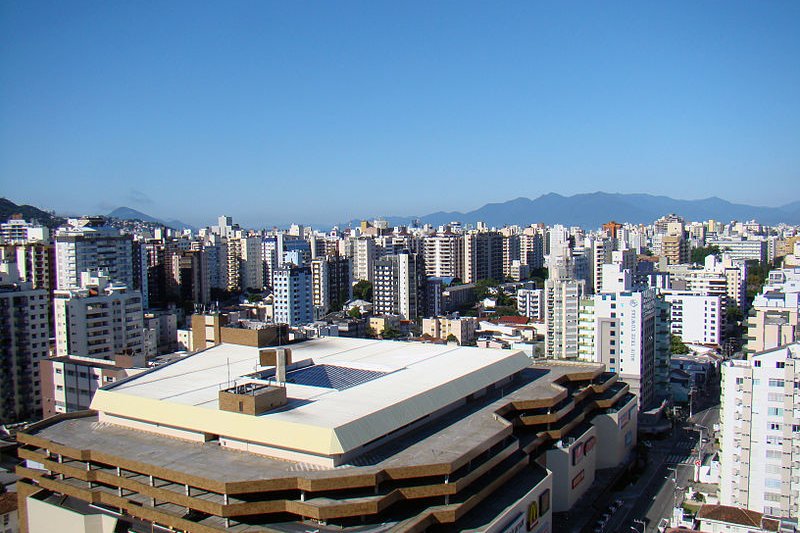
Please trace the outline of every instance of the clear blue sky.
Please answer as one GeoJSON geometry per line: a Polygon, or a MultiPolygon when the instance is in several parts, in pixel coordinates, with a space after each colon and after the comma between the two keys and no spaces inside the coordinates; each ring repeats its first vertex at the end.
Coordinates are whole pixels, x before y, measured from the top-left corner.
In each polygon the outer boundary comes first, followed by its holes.
{"type": "Polygon", "coordinates": [[[105,212],[120,205],[205,226],[223,212],[248,225],[299,222],[330,222],[371,215],[419,215],[438,210],[471,210],[485,203],[552,192],[643,192],[689,199],[715,195],[733,201],[774,206],[800,199],[800,2],[390,2],[386,1],[252,2],[42,2],[0,1],[0,196],[64,212],[105,212]]]}

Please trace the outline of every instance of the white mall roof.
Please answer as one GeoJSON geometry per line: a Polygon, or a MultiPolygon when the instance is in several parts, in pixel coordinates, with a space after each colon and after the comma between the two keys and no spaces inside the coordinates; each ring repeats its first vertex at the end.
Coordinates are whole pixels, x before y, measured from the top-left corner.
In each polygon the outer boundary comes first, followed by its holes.
{"type": "Polygon", "coordinates": [[[218,410],[218,392],[236,381],[243,382],[242,376],[270,367],[258,367],[258,348],[227,344],[219,345],[99,391],[92,402],[92,408],[107,413],[148,422],[210,433],[267,445],[325,455],[332,455],[352,450],[432,413],[527,367],[530,361],[522,352],[428,344],[328,337],[291,345],[293,363],[311,358],[314,363],[386,372],[388,374],[344,390],[301,385],[290,383],[286,385],[289,403],[287,407],[256,416],[218,410]]]}

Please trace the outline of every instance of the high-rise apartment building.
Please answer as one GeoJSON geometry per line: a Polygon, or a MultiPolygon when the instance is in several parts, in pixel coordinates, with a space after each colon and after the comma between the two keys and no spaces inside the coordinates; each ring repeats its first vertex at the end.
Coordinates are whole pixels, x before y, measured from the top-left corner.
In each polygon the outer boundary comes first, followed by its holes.
{"type": "Polygon", "coordinates": [[[366,281],[373,284],[374,268],[374,264],[377,259],[378,252],[374,240],[370,237],[358,237],[352,241],[353,251],[352,259],[353,261],[353,281],[366,281]]]}
{"type": "Polygon", "coordinates": [[[351,267],[351,261],[349,257],[335,256],[323,257],[316,258],[311,261],[312,289],[312,302],[316,319],[332,311],[341,310],[344,304],[352,298],[351,267]]]}
{"type": "Polygon", "coordinates": [[[708,296],[680,291],[670,290],[661,291],[666,301],[670,304],[671,333],[681,338],[682,342],[688,343],[720,346],[722,339],[725,310],[720,296],[708,296]]]}
{"type": "Polygon", "coordinates": [[[134,357],[136,366],[144,366],[143,309],[141,295],[136,291],[130,291],[123,285],[113,284],[104,272],[83,272],[80,285],[67,289],[60,289],[54,292],[56,351],[58,356],[68,356],[73,355],[113,361],[115,355],[124,354],[134,357]]]}
{"type": "Polygon", "coordinates": [[[18,244],[34,242],[49,242],[50,234],[49,228],[37,224],[33,222],[26,221],[20,217],[12,215],[9,220],[0,224],[0,244],[18,244]]]}
{"type": "Polygon", "coordinates": [[[513,278],[512,273],[512,265],[516,264],[521,265],[521,252],[520,235],[516,233],[503,234],[503,255],[502,259],[503,263],[503,276],[506,278],[513,278]]]}
{"type": "Polygon", "coordinates": [[[471,232],[463,236],[464,244],[464,283],[472,283],[486,279],[492,279],[498,281],[503,281],[503,237],[498,232],[490,231],[482,231],[480,232],[471,232]]]}
{"type": "Polygon", "coordinates": [[[453,277],[461,279],[465,279],[464,254],[464,236],[446,231],[425,237],[424,246],[424,258],[426,275],[432,277],[453,277]]]}
{"type": "Polygon", "coordinates": [[[722,370],[720,419],[722,430],[720,446],[720,504],[745,508],[778,517],[796,517],[800,511],[800,443],[800,422],[796,414],[800,408],[800,345],[795,343],[752,354],[747,360],[730,360],[723,364],[722,370]]]}
{"type": "Polygon", "coordinates": [[[520,236],[520,259],[521,263],[528,266],[532,269],[538,269],[544,267],[544,248],[543,229],[536,227],[530,227],[523,230],[520,236]]]}
{"type": "MultiPolygon", "coordinates": [[[[579,324],[579,354],[581,358],[604,363],[610,372],[618,372],[625,381],[631,385],[631,389],[639,398],[640,408],[649,408],[656,398],[655,382],[657,341],[656,332],[658,313],[656,292],[653,288],[634,292],[630,284],[630,270],[620,273],[627,276],[627,283],[620,287],[615,285],[605,276],[608,291],[581,300],[579,324]]],[[[612,270],[616,265],[606,265],[612,270]]]]}
{"type": "Polygon", "coordinates": [[[688,263],[689,259],[689,248],[688,243],[682,233],[679,235],[670,234],[662,236],[661,241],[661,248],[660,255],[666,258],[667,264],[681,264],[688,263]]]}
{"type": "Polygon", "coordinates": [[[375,264],[375,273],[373,289],[373,297],[374,313],[382,315],[398,315],[403,319],[414,319],[425,314],[425,291],[427,285],[421,258],[415,253],[404,252],[396,255],[387,256],[378,260],[375,264]]]}
{"type": "Polygon", "coordinates": [[[82,272],[104,270],[110,281],[130,288],[134,288],[132,236],[123,234],[118,230],[105,224],[105,220],[101,218],[83,218],[81,219],[70,219],[67,225],[58,229],[55,235],[56,263],[56,289],[67,289],[80,285],[82,272]]]}
{"type": "Polygon", "coordinates": [[[310,323],[314,320],[312,300],[312,276],[310,267],[300,267],[289,264],[276,268],[273,278],[274,314],[274,323],[279,324],[287,324],[292,327],[310,323]]]}
{"type": "Polygon", "coordinates": [[[167,292],[173,301],[184,302],[193,302],[197,304],[208,304],[210,300],[210,287],[208,261],[206,253],[201,250],[188,250],[177,252],[171,255],[168,275],[166,280],[167,292]]]}
{"type": "Polygon", "coordinates": [[[770,272],[767,281],[761,291],[754,299],[750,313],[747,319],[747,343],[744,349],[746,353],[756,353],[800,340],[800,268],[785,268],[770,272]]]}
{"type": "Polygon", "coordinates": [[[39,415],[41,411],[40,362],[47,358],[49,346],[49,325],[48,321],[49,297],[48,291],[41,289],[34,289],[30,283],[20,281],[16,263],[3,260],[0,264],[0,420],[7,422],[22,420],[39,415]]]}
{"type": "Polygon", "coordinates": [[[736,239],[732,238],[708,240],[708,244],[716,246],[723,252],[729,254],[732,259],[739,260],[755,260],[764,263],[767,261],[767,241],[760,237],[749,238],[741,237],[736,239]]]}
{"type": "Polygon", "coordinates": [[[31,283],[33,288],[51,291],[55,289],[55,254],[54,247],[46,242],[27,242],[8,245],[0,245],[5,250],[4,254],[17,265],[20,280],[31,283]]]}
{"type": "Polygon", "coordinates": [[[518,289],[516,294],[517,304],[517,310],[521,315],[537,321],[543,321],[545,318],[545,297],[543,289],[518,289]]]}
{"type": "Polygon", "coordinates": [[[585,291],[585,281],[561,277],[546,280],[544,289],[545,305],[546,344],[545,349],[546,357],[561,359],[574,359],[579,357],[578,327],[579,311],[579,302],[585,291]]]}

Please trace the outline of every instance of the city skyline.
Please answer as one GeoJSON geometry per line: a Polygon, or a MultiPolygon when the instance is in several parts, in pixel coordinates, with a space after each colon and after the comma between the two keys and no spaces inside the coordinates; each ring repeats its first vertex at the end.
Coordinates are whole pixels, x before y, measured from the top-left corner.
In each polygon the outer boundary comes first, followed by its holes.
{"type": "Polygon", "coordinates": [[[578,11],[558,6],[514,5],[501,12],[484,6],[414,5],[403,9],[385,5],[316,6],[242,3],[222,8],[177,3],[169,6],[18,4],[1,5],[0,90],[0,175],[5,194],[17,202],[77,213],[106,212],[120,206],[194,222],[224,211],[247,223],[256,220],[344,221],[375,214],[417,215],[554,192],[566,195],[600,190],[700,198],[719,196],[734,202],[776,206],[797,198],[800,106],[792,96],[800,78],[796,60],[800,38],[794,30],[800,10],[796,4],[728,4],[723,11],[710,4],[584,6],[578,11]]]}

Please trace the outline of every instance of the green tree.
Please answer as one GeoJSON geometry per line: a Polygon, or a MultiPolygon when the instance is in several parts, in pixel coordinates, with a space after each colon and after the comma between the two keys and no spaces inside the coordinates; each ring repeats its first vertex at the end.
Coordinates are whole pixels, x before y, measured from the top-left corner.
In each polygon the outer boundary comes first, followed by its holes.
{"type": "Polygon", "coordinates": [[[734,304],[729,304],[726,309],[726,318],[729,323],[735,323],[743,319],[743,314],[739,307],[734,304]]]}
{"type": "Polygon", "coordinates": [[[477,300],[482,300],[490,295],[490,289],[498,287],[498,282],[493,279],[484,279],[476,282],[475,285],[475,292],[477,300]]]}
{"type": "Polygon", "coordinates": [[[388,326],[381,332],[381,337],[384,339],[395,339],[401,337],[402,333],[397,329],[390,326],[388,326]]]}
{"type": "Polygon", "coordinates": [[[719,247],[715,245],[710,245],[712,246],[694,248],[691,253],[691,261],[696,264],[704,264],[705,260],[708,255],[718,255],[720,251],[719,247]]]}
{"type": "Polygon", "coordinates": [[[458,342],[458,340],[455,335],[451,333],[447,336],[446,340],[448,343],[451,342],[458,342]]]}
{"type": "Polygon", "coordinates": [[[689,353],[689,348],[684,344],[679,336],[675,335],[671,335],[671,353],[676,354],[685,354],[689,353]]]}
{"type": "Polygon", "coordinates": [[[518,311],[516,307],[510,306],[504,306],[498,305],[495,309],[495,316],[520,316],[518,311]]]}
{"type": "Polygon", "coordinates": [[[354,298],[363,300],[372,302],[373,289],[372,285],[369,281],[363,280],[359,280],[353,287],[353,294],[354,298]]]}
{"type": "Polygon", "coordinates": [[[747,296],[750,301],[759,293],[771,269],[769,265],[756,260],[748,260],[747,263],[748,272],[747,279],[747,296]]]}
{"type": "Polygon", "coordinates": [[[353,318],[357,319],[361,319],[362,315],[358,307],[353,307],[348,311],[348,315],[353,318]]]}

